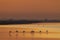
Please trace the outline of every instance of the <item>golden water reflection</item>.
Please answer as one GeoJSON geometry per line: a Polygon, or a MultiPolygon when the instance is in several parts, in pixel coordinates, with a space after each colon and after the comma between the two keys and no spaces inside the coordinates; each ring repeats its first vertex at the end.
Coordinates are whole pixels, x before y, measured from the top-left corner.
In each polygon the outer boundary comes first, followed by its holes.
{"type": "MultiPolygon", "coordinates": [[[[39,38],[39,40],[43,38],[56,38],[60,38],[60,23],[40,23],[36,24],[23,24],[11,25],[0,25],[0,39],[3,40],[27,40],[25,38],[27,38],[27,39],[28,40],[28,38],[30,38],[29,40],[32,40],[36,38],[39,38]],[[31,31],[34,31],[32,34],[31,31]],[[48,32],[45,31],[48,30],[48,32]],[[9,32],[10,31],[12,32],[9,32]],[[24,31],[26,32],[23,32],[24,31]],[[41,31],[41,32],[40,33],[40,31],[41,31]]],[[[60,40],[60,39],[59,39],[59,40],[60,40]]]]}

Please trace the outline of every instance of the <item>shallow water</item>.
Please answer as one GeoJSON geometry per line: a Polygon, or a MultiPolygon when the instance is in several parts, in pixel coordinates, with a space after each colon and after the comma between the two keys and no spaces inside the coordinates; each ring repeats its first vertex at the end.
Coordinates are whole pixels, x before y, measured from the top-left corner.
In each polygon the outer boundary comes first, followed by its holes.
{"type": "Polygon", "coordinates": [[[40,38],[58,38],[59,40],[60,36],[60,33],[47,33],[49,34],[45,33],[0,33],[0,40],[21,40],[19,39],[23,40],[27,40],[29,37],[30,40],[38,38],[42,39],[40,38]]]}
{"type": "MultiPolygon", "coordinates": [[[[37,39],[35,40],[39,39],[39,40],[43,38],[52,38],[56,38],[60,40],[60,23],[38,23],[36,24],[20,24],[22,25],[19,24],[15,25],[17,24],[13,25],[0,25],[0,40],[34,40],[37,39]],[[31,33],[32,29],[34,31],[35,32],[31,33]],[[21,32],[24,31],[25,31],[25,33],[21,32]],[[18,32],[16,32],[17,29],[18,32]],[[45,31],[48,30],[48,32],[45,31]],[[8,32],[11,31],[11,33],[8,32]],[[39,32],[40,31],[42,32],[39,32]]],[[[49,40],[50,39],[48,39],[48,40],[49,40]]]]}

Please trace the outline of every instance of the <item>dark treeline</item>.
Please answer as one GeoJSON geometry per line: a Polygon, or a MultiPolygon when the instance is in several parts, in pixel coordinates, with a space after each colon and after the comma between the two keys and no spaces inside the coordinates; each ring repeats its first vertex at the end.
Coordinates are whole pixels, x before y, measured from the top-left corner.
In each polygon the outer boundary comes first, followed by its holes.
{"type": "Polygon", "coordinates": [[[0,20],[0,24],[26,24],[37,23],[41,21],[33,20],[0,20]]]}
{"type": "Polygon", "coordinates": [[[27,24],[36,23],[47,22],[60,22],[60,20],[50,20],[44,19],[46,20],[0,20],[0,25],[5,24],[27,24]]]}

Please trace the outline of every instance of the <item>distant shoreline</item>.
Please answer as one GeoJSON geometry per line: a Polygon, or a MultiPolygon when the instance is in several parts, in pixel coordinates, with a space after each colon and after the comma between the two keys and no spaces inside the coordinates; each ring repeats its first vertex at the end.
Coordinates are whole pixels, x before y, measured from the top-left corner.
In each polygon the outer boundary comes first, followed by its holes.
{"type": "MultiPolygon", "coordinates": [[[[36,24],[34,23],[0,23],[0,25],[10,25],[21,24],[36,24]]],[[[36,22],[39,23],[60,23],[60,22],[36,22]]]]}
{"type": "Polygon", "coordinates": [[[0,25],[4,25],[15,24],[28,24],[39,23],[60,23],[60,20],[0,20],[0,25]]]}

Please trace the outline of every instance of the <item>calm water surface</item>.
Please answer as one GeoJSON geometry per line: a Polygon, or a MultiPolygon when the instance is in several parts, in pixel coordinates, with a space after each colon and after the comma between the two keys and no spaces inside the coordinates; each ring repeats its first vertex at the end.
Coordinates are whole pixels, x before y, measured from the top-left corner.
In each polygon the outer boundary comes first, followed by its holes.
{"type": "Polygon", "coordinates": [[[60,38],[60,23],[38,23],[36,24],[23,24],[19,25],[21,24],[15,25],[0,25],[0,40],[28,40],[28,38],[31,38],[29,40],[35,40],[37,38],[41,39],[42,38],[60,38]],[[31,33],[32,30],[36,32],[35,33],[31,33]],[[10,34],[9,31],[12,31],[10,34]],[[25,31],[25,33],[21,32],[24,31],[25,31]],[[18,32],[16,32],[17,29],[18,32]],[[48,30],[48,32],[45,31],[48,30]],[[40,31],[42,32],[39,32],[40,31]]]}
{"type": "Polygon", "coordinates": [[[21,40],[19,39],[23,40],[27,40],[29,37],[30,40],[38,38],[42,39],[40,38],[55,38],[59,39],[60,37],[60,33],[47,33],[49,34],[43,33],[0,33],[0,40],[21,40]]]}

